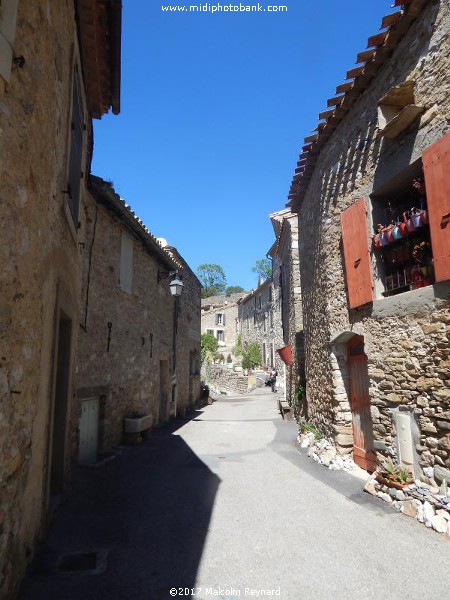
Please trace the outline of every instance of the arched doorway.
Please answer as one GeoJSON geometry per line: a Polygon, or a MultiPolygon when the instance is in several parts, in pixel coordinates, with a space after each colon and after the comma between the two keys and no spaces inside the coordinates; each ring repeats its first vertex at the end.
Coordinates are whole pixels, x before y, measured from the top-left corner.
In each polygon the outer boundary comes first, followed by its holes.
{"type": "Polygon", "coordinates": [[[352,416],[352,423],[354,442],[353,454],[355,463],[364,469],[370,471],[374,471],[376,467],[376,459],[373,449],[373,428],[370,407],[369,385],[367,359],[364,348],[364,337],[356,335],[349,340],[347,345],[350,400],[350,404],[352,416]]]}

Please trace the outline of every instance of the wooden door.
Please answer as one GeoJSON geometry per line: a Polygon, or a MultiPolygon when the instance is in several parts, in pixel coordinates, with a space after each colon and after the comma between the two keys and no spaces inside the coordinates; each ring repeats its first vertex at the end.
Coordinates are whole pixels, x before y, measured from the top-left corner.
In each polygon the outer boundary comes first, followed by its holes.
{"type": "Polygon", "coordinates": [[[99,397],[86,399],[82,402],[82,406],[79,429],[79,462],[82,464],[92,464],[97,461],[98,441],[99,407],[99,397]]]}
{"type": "Polygon", "coordinates": [[[353,450],[355,463],[364,469],[370,471],[374,471],[376,466],[376,458],[373,451],[373,431],[370,407],[369,387],[367,361],[367,357],[364,351],[364,342],[363,338],[359,336],[355,336],[348,344],[348,361],[350,392],[350,401],[352,416],[352,422],[354,442],[354,448],[353,450]]]}

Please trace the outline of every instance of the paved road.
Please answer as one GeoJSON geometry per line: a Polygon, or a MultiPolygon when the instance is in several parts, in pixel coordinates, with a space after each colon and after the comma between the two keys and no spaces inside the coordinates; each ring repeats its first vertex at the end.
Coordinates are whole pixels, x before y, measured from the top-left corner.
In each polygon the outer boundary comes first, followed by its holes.
{"type": "Polygon", "coordinates": [[[286,600],[337,600],[378,598],[424,600],[448,596],[450,589],[450,541],[396,512],[382,502],[362,492],[362,482],[349,474],[329,471],[297,451],[295,423],[280,420],[272,393],[264,388],[246,397],[223,397],[188,420],[157,431],[139,447],[125,448],[117,459],[101,469],[76,469],[53,525],[47,545],[25,583],[21,596],[24,600],[123,599],[169,600],[171,588],[186,588],[177,598],[258,598],[277,597],[286,600]],[[54,571],[63,553],[101,549],[108,551],[106,570],[93,574],[59,574],[54,571]]]}

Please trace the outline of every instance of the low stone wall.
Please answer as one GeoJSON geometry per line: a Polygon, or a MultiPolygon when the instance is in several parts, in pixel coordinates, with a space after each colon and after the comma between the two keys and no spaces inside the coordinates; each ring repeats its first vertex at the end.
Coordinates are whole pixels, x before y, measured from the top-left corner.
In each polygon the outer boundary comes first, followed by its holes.
{"type": "Polygon", "coordinates": [[[219,393],[229,393],[246,394],[256,388],[256,378],[244,375],[240,372],[236,372],[228,367],[220,365],[203,364],[201,372],[202,380],[210,387],[212,391],[216,391],[219,393]]]}

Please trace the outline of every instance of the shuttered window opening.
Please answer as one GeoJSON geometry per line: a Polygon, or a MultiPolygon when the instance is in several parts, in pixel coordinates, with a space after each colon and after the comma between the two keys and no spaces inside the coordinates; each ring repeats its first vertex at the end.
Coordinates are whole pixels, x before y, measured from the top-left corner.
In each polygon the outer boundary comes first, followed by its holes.
{"type": "Polygon", "coordinates": [[[133,237],[124,230],[122,229],[120,262],[120,286],[122,290],[130,294],[132,291],[133,267],[133,237]]]}
{"type": "Polygon", "coordinates": [[[384,296],[389,296],[420,288],[434,283],[433,260],[427,214],[427,196],[424,184],[424,177],[421,158],[400,172],[384,185],[381,190],[376,190],[372,196],[374,232],[372,243],[372,249],[376,270],[376,291],[384,296]]]}
{"type": "Polygon", "coordinates": [[[426,188],[428,216],[431,237],[435,280],[440,281],[450,280],[450,132],[423,152],[423,164],[426,188]]]}
{"type": "Polygon", "coordinates": [[[352,205],[341,214],[341,220],[342,238],[344,254],[346,279],[347,283],[349,306],[351,308],[356,308],[373,301],[373,292],[371,268],[369,255],[367,226],[366,217],[366,203],[364,199],[360,199],[352,205]]]}
{"type": "Polygon", "coordinates": [[[84,128],[83,108],[79,75],[77,71],[74,72],[72,103],[71,133],[69,162],[68,185],[67,191],[69,208],[76,227],[78,226],[79,205],[81,180],[84,128]]]}

